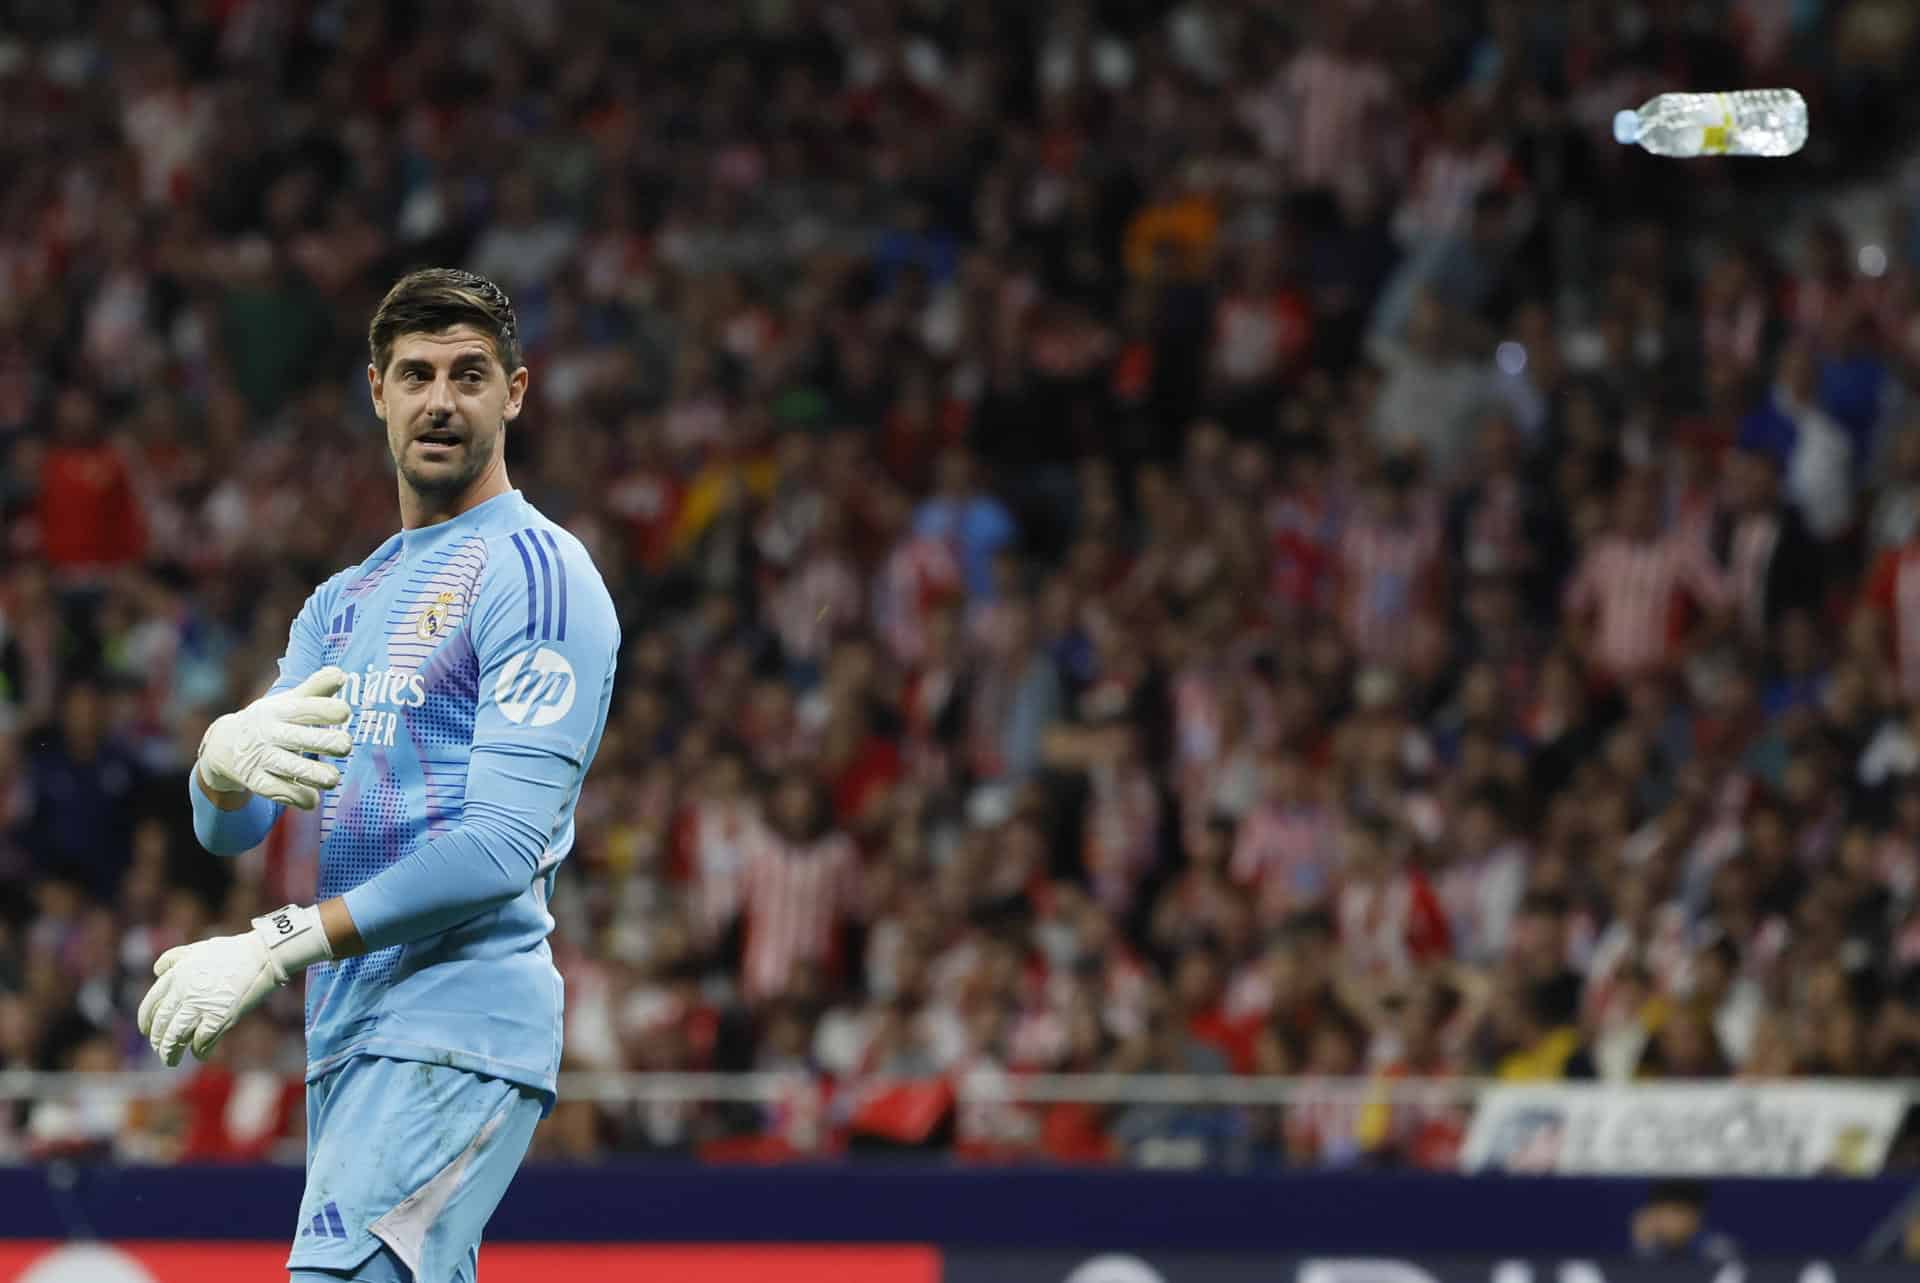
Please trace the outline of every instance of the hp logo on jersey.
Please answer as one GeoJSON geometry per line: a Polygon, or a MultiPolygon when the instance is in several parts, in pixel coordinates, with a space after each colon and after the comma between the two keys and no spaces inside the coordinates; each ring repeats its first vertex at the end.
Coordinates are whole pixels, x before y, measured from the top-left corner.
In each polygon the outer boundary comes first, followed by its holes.
{"type": "Polygon", "coordinates": [[[501,671],[494,690],[495,703],[510,722],[536,727],[550,725],[565,716],[574,704],[577,684],[571,666],[561,654],[545,646],[513,656],[501,671]]]}

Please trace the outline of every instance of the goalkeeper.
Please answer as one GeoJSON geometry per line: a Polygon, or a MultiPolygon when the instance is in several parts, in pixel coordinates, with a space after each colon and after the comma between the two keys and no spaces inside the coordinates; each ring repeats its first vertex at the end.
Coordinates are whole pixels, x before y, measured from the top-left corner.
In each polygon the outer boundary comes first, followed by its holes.
{"type": "Polygon", "coordinates": [[[553,1100],[561,1046],[562,985],[547,944],[555,869],[573,845],[573,807],[605,726],[620,636],[611,600],[584,547],[509,487],[502,442],[528,391],[510,302],[495,284],[467,272],[436,269],[411,273],[389,291],[371,322],[369,386],[397,468],[401,528],[364,561],[321,584],[294,620],[277,682],[260,701],[217,720],[205,734],[189,785],[198,839],[214,854],[232,855],[258,844],[286,805],[321,809],[320,903],[286,906],[255,919],[250,932],[169,949],[139,1010],[139,1026],[168,1065],[188,1050],[203,1058],[232,1024],[276,987],[306,976],[307,1179],[288,1266],[296,1283],[475,1283],[479,1237],[553,1100]]]}

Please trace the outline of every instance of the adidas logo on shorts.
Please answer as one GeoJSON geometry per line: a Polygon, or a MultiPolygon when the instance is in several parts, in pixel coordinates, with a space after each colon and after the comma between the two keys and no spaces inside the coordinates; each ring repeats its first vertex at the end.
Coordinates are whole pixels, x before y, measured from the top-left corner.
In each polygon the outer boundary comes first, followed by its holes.
{"type": "Polygon", "coordinates": [[[301,1229],[299,1238],[312,1237],[345,1239],[349,1237],[336,1204],[332,1201],[328,1201],[319,1212],[315,1213],[309,1225],[301,1229]]]}

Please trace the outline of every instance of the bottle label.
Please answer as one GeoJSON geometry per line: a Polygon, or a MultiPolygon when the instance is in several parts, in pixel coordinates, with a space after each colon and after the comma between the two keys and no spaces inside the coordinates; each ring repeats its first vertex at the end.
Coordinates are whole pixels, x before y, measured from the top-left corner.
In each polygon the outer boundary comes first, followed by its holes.
{"type": "Polygon", "coordinates": [[[1702,154],[1721,155],[1728,151],[1734,131],[1734,118],[1730,102],[1725,94],[1715,94],[1714,99],[1722,114],[1722,119],[1719,125],[1708,126],[1703,130],[1702,154]]]}

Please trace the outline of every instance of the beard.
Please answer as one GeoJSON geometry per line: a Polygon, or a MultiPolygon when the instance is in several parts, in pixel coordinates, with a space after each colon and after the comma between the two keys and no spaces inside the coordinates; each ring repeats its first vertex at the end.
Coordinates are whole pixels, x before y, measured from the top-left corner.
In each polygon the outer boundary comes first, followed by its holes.
{"type": "Polygon", "coordinates": [[[421,499],[435,505],[456,500],[470,488],[491,466],[499,450],[502,432],[494,432],[469,436],[456,448],[458,452],[453,461],[423,464],[414,453],[415,443],[409,440],[395,456],[397,469],[403,482],[421,499]]]}

